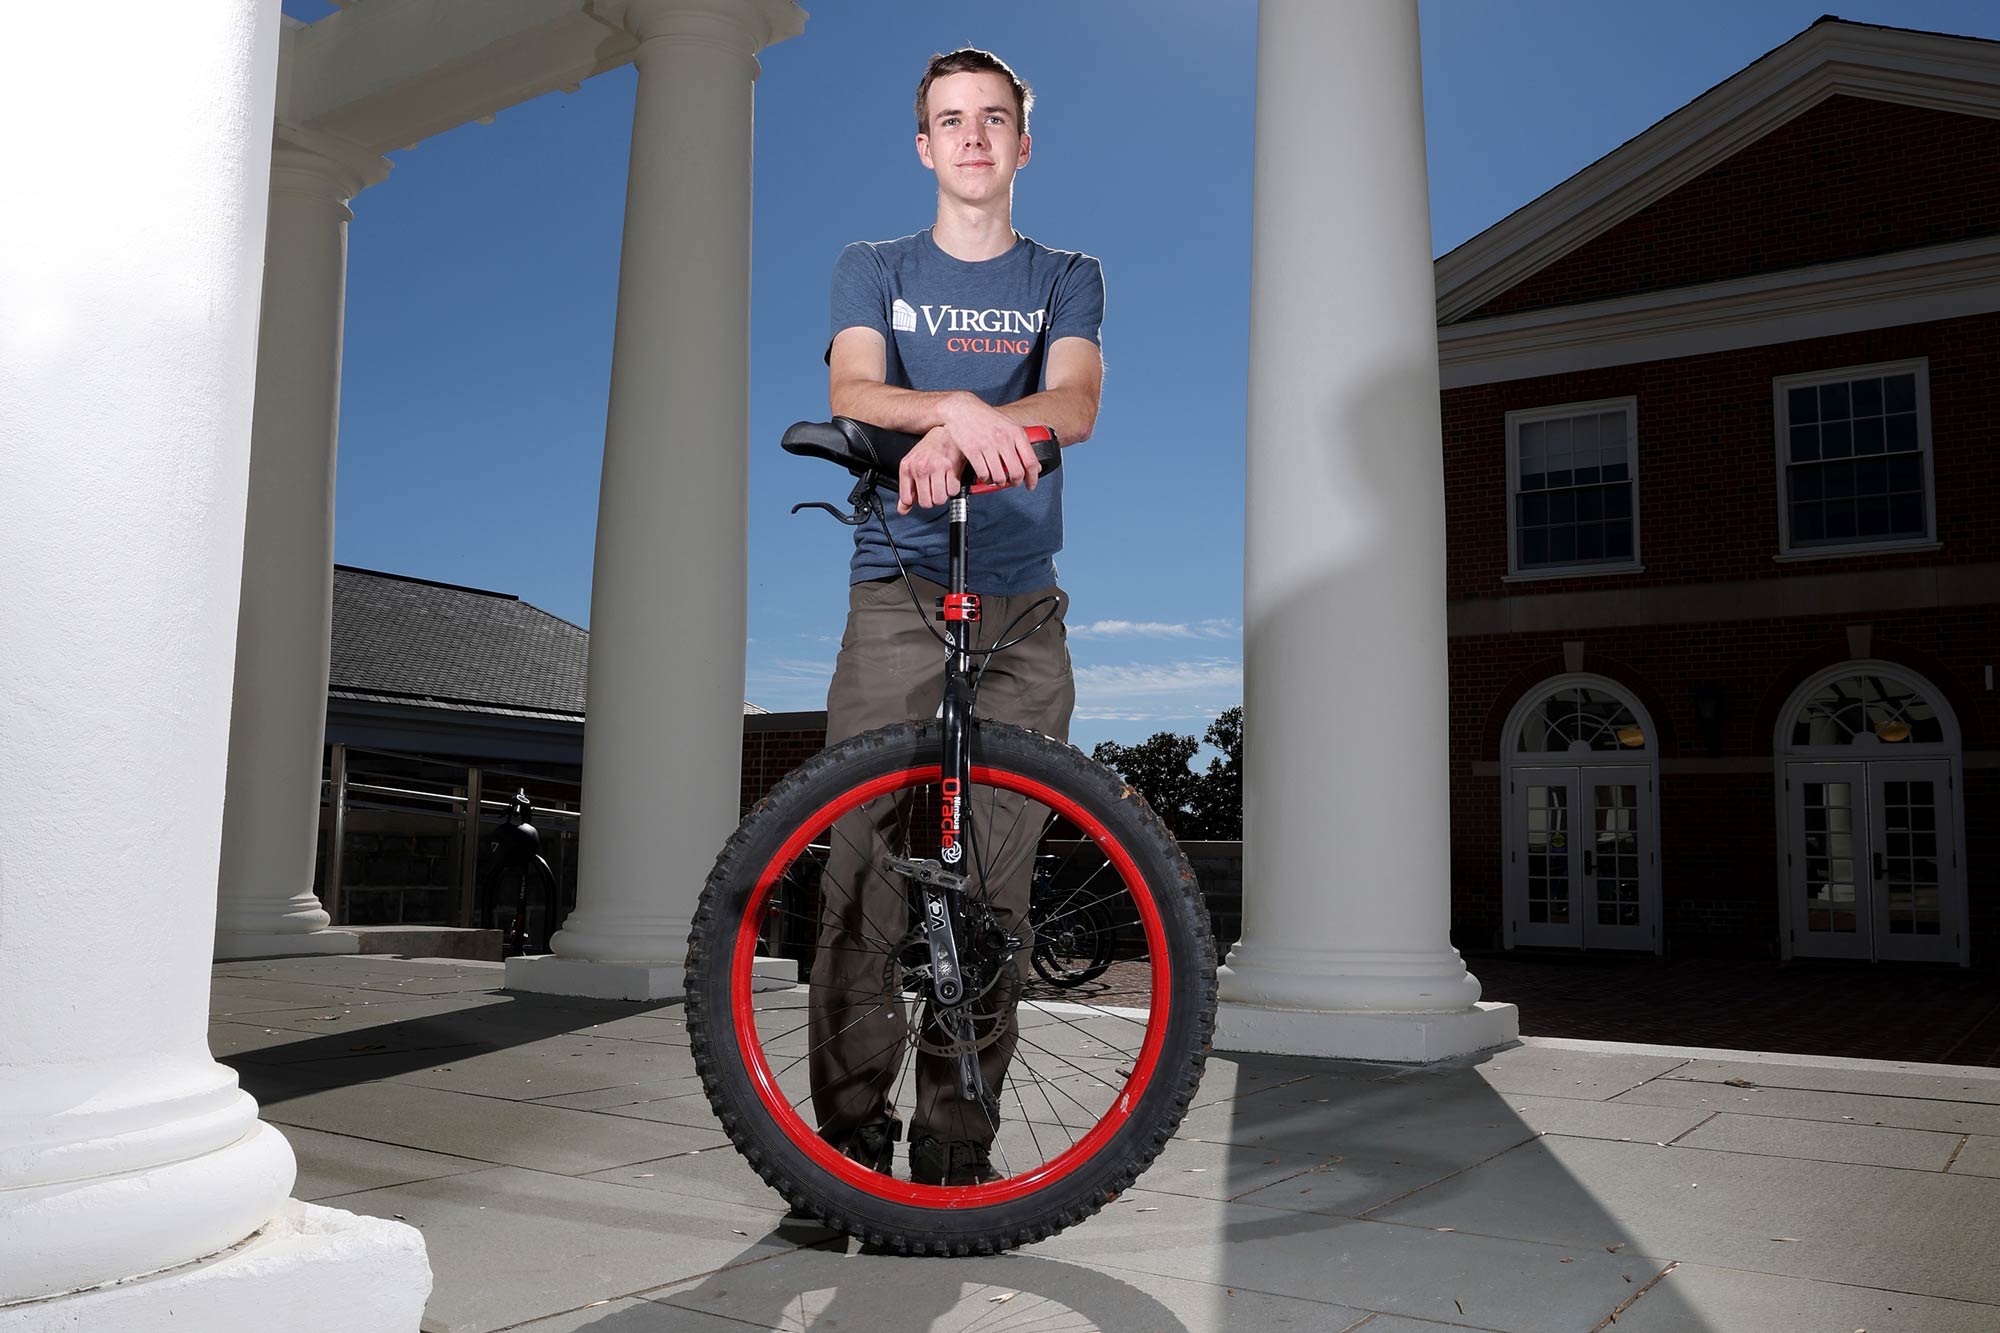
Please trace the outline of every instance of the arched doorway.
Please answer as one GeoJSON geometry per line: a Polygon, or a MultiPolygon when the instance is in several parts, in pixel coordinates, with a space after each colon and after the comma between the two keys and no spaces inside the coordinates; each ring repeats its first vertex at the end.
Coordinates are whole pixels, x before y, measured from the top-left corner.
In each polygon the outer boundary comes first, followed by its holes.
{"type": "Polygon", "coordinates": [[[1785,956],[1844,957],[1880,960],[1966,962],[1966,897],[1960,829],[1961,739],[1954,713],[1931,683],[1908,669],[1877,661],[1851,661],[1817,674],[1795,691],[1779,718],[1774,750],[1781,774],[1778,807],[1785,956]]]}
{"type": "Polygon", "coordinates": [[[1502,733],[1505,944],[1510,948],[1523,945],[1660,951],[1660,906],[1658,855],[1658,744],[1653,722],[1637,699],[1617,684],[1598,676],[1566,675],[1543,682],[1521,698],[1502,733]]]}

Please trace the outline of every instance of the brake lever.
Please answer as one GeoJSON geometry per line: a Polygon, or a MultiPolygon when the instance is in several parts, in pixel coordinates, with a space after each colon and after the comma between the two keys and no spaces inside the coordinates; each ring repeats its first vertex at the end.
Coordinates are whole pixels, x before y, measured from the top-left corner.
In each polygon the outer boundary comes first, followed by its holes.
{"type": "Polygon", "coordinates": [[[795,514],[807,509],[823,510],[846,526],[859,526],[879,512],[880,503],[872,476],[859,477],[846,502],[852,507],[852,514],[844,514],[833,505],[825,502],[802,502],[791,507],[790,513],[795,514]]]}

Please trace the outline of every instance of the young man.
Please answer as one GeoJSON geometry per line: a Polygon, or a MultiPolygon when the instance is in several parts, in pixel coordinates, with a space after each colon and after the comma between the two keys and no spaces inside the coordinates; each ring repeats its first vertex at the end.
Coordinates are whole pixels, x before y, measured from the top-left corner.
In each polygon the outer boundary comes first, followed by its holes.
{"type": "MultiPolygon", "coordinates": [[[[1066,739],[1074,695],[1053,559],[1061,544],[1061,470],[1043,480],[1023,426],[1046,425],[1066,447],[1089,438],[1100,402],[1103,289],[1099,262],[1086,255],[1049,249],[1014,232],[1011,219],[1013,177],[1029,160],[1032,92],[998,56],[971,47],[932,58],[916,92],[917,156],[938,181],[937,217],[932,228],[898,240],[850,245],[833,275],[829,386],[832,413],[922,437],[901,468],[897,513],[887,517],[925,607],[933,604],[947,575],[947,500],[958,492],[963,467],[1011,489],[982,495],[972,508],[970,588],[983,596],[976,644],[986,647],[1030,603],[1054,597],[1058,613],[1038,634],[990,660],[979,691],[978,714],[1066,739]]],[[[820,1134],[855,1160],[888,1172],[903,1127],[891,1103],[909,1036],[900,1003],[885,994],[882,938],[908,929],[903,891],[877,868],[897,812],[880,808],[843,819],[822,884],[823,908],[811,999],[812,1083],[820,1134]]],[[[828,698],[829,745],[882,725],[932,717],[942,695],[945,655],[903,588],[890,542],[872,521],[856,529],[848,623],[828,698]]],[[[919,1054],[909,1154],[912,1179],[927,1184],[990,1181],[996,1110],[964,1098],[954,1058],[919,1054]]],[[[985,866],[997,914],[1009,934],[1031,942],[1027,916],[1034,846],[1024,846],[985,866]]],[[[984,1084],[997,1097],[1014,1048],[1010,1004],[1002,1029],[980,1056],[984,1084]]],[[[1020,801],[1005,797],[990,822],[1007,829],[1020,801]]],[[[1015,960],[1025,979],[1029,946],[1015,960]]]]}

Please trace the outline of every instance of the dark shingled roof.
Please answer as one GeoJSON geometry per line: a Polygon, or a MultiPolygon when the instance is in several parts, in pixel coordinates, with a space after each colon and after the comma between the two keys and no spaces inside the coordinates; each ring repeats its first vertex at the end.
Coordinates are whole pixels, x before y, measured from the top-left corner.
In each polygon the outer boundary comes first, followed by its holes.
{"type": "Polygon", "coordinates": [[[540,714],[581,719],[585,709],[588,632],[510,595],[344,566],[335,566],[329,693],[338,696],[404,700],[414,703],[470,706],[478,711],[540,714]]]}
{"type": "MultiPolygon", "coordinates": [[[[329,696],[363,702],[400,703],[458,711],[582,721],[585,709],[589,632],[520,600],[517,596],[336,564],[334,578],[329,696]]],[[[770,711],[745,701],[744,714],[766,714],[770,711]]]]}

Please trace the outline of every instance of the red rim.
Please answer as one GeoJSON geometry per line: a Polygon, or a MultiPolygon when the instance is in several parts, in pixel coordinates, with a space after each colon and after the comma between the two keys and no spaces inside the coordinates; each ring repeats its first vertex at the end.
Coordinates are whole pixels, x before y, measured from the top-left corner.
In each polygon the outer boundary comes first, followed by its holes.
{"type": "Polygon", "coordinates": [[[1118,869],[1137,904],[1151,960],[1151,996],[1145,1041],[1122,1090],[1090,1132],[1057,1156],[1024,1173],[980,1186],[934,1186],[905,1181],[864,1168],[834,1149],[797,1112],[780,1088],[767,1060],[756,1027],[753,975],[759,921],[775,884],[818,830],[858,805],[913,782],[937,782],[941,766],[934,764],[890,773],[842,793],[803,822],[762,871],[741,919],[731,965],[732,1021],[736,1042],[757,1094],[785,1136],[823,1170],[851,1186],[891,1202],[937,1208],[994,1205],[1031,1195],[1080,1170],[1117,1133],[1141,1100],[1156,1071],[1169,1017],[1171,980],[1164,926],[1151,890],[1121,842],[1098,821],[1062,793],[1024,776],[974,764],[973,782],[1027,796],[1067,819],[1096,843],[1118,869]]]}

